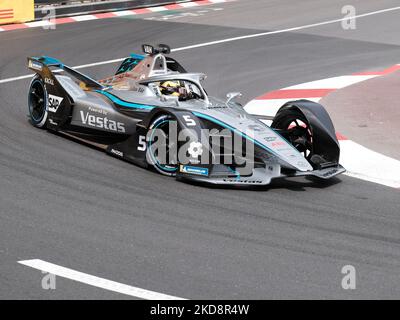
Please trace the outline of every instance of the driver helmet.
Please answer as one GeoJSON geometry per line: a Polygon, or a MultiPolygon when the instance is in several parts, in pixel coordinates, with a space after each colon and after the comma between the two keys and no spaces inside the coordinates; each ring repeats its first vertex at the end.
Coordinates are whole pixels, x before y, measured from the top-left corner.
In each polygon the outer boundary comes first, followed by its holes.
{"type": "Polygon", "coordinates": [[[187,94],[186,89],[184,85],[178,80],[168,80],[160,83],[160,92],[164,95],[170,95],[178,97],[183,97],[187,94]]]}

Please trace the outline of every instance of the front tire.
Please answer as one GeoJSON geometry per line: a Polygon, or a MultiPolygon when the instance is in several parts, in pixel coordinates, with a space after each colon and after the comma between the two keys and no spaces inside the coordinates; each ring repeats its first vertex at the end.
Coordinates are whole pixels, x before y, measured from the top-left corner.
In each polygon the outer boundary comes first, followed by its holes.
{"type": "Polygon", "coordinates": [[[169,176],[176,176],[176,172],[178,171],[178,163],[163,163],[162,158],[159,153],[159,149],[155,148],[155,142],[152,135],[156,129],[164,136],[165,140],[165,145],[163,145],[165,152],[165,157],[168,162],[169,157],[170,147],[171,145],[169,139],[169,130],[170,124],[176,120],[172,116],[168,115],[162,115],[155,118],[152,122],[149,128],[149,132],[152,132],[150,136],[150,141],[148,142],[147,149],[146,157],[149,164],[153,166],[155,170],[164,175],[169,176]]]}
{"type": "Polygon", "coordinates": [[[288,108],[279,112],[275,117],[272,124],[271,123],[271,128],[281,130],[283,136],[309,161],[314,154],[313,135],[311,126],[307,119],[300,111],[293,109],[288,108]]]}
{"type": "Polygon", "coordinates": [[[44,83],[42,78],[37,74],[32,80],[29,88],[28,95],[28,108],[30,119],[32,125],[38,128],[44,128],[47,122],[48,116],[48,98],[44,83]]]}

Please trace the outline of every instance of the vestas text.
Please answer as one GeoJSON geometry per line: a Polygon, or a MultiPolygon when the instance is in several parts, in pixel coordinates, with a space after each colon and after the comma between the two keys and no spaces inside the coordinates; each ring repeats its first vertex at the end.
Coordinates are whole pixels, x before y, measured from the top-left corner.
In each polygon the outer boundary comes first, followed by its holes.
{"type": "Polygon", "coordinates": [[[83,124],[98,128],[104,129],[117,132],[125,133],[125,127],[123,123],[119,122],[109,119],[106,117],[101,117],[92,115],[83,111],[80,111],[81,119],[83,124]]]}

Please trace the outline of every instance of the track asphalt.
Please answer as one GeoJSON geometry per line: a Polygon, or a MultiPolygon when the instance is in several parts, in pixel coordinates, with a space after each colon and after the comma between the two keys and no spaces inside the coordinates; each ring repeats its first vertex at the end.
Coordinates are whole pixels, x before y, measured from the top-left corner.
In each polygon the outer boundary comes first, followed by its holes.
{"type": "MultiPolygon", "coordinates": [[[[182,183],[120,161],[95,150],[50,133],[32,128],[27,119],[26,94],[29,79],[0,84],[0,267],[0,299],[125,299],[130,297],[57,277],[57,290],[43,290],[41,286],[43,274],[16,262],[28,259],[39,259],[122,283],[175,296],[192,299],[342,298],[343,299],[400,298],[400,226],[398,190],[344,176],[323,184],[301,178],[276,182],[268,188],[257,190],[213,189],[182,183]],[[341,268],[349,263],[357,269],[357,290],[341,289],[341,268]]],[[[162,21],[162,12],[131,18],[116,18],[61,25],[54,30],[38,28],[0,32],[0,79],[27,74],[26,56],[43,54],[56,57],[71,66],[123,57],[138,50],[142,43],[167,43],[173,48],[238,36],[298,26],[342,17],[341,7],[349,1],[284,1],[251,1],[211,5],[224,9],[162,21]]],[[[208,73],[206,86],[211,95],[223,96],[230,91],[241,91],[245,102],[265,92],[309,81],[393,65],[400,62],[399,10],[358,19],[357,29],[344,31],[339,23],[303,30],[241,40],[177,52],[173,55],[189,70],[208,73]]],[[[398,6],[398,1],[357,1],[357,14],[398,6]]],[[[97,79],[114,73],[116,63],[81,70],[97,79]]],[[[354,139],[364,131],[354,128],[354,139]]],[[[187,8],[185,13],[199,9],[187,8]]]]}

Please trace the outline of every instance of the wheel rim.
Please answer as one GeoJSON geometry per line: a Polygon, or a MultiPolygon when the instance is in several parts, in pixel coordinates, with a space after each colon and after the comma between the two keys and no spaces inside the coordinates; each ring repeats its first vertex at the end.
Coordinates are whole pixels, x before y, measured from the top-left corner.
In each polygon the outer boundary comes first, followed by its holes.
{"type": "Polygon", "coordinates": [[[307,159],[311,159],[313,152],[313,137],[312,130],[308,121],[299,115],[295,114],[290,114],[285,116],[273,123],[273,128],[277,128],[282,130],[282,135],[307,159]]]}
{"type": "Polygon", "coordinates": [[[45,116],[46,112],[46,94],[43,85],[40,80],[34,80],[30,88],[29,95],[29,109],[30,115],[32,119],[35,123],[38,123],[42,121],[45,116]]]}
{"type": "Polygon", "coordinates": [[[169,159],[169,151],[170,153],[169,144],[169,134],[168,136],[169,128],[169,124],[174,121],[169,118],[165,117],[161,117],[154,122],[150,128],[152,130],[153,130],[149,140],[148,145],[149,154],[151,162],[155,167],[159,171],[164,174],[170,175],[174,175],[178,169],[178,165],[161,163],[157,150],[153,149],[154,134],[156,129],[160,129],[165,139],[165,145],[160,145],[166,148],[166,159],[169,159]]]}
{"type": "Polygon", "coordinates": [[[298,118],[294,118],[287,124],[286,128],[289,140],[298,151],[303,154],[305,158],[310,159],[313,153],[313,138],[311,129],[308,123],[298,118]]]}

